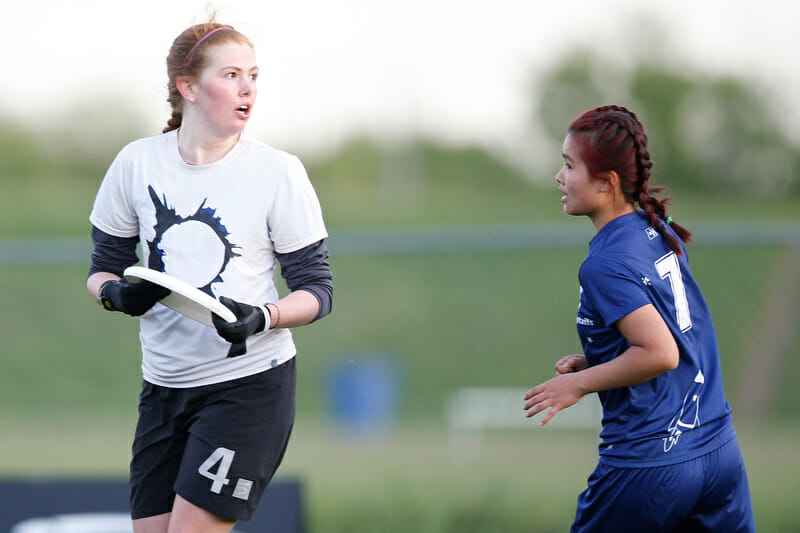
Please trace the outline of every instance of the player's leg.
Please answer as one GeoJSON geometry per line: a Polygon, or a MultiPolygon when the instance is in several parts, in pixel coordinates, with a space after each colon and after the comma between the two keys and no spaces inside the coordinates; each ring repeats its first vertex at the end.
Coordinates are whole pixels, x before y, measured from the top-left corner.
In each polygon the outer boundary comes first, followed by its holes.
{"type": "Polygon", "coordinates": [[[171,513],[164,513],[164,514],[133,520],[133,533],[168,533],[170,519],[171,513]]]}
{"type": "Polygon", "coordinates": [[[144,382],[139,404],[139,417],[132,449],[133,453],[130,466],[130,501],[131,513],[136,533],[166,533],[174,498],[173,486],[181,463],[184,448],[186,444],[186,432],[182,422],[188,417],[184,411],[187,403],[185,390],[164,388],[144,382]]]}
{"type": "Polygon", "coordinates": [[[168,533],[196,532],[201,533],[229,533],[237,522],[213,514],[185,500],[177,494],[169,522],[169,529],[164,531],[168,533]]]}

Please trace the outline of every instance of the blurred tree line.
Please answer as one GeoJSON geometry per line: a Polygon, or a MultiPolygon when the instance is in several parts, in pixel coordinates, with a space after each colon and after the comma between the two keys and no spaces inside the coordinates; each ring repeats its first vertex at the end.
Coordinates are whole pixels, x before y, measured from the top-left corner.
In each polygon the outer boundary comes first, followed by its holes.
{"type": "Polygon", "coordinates": [[[734,77],[702,75],[689,69],[669,68],[650,63],[640,62],[627,69],[584,50],[572,53],[542,79],[539,98],[534,107],[548,135],[560,139],[572,117],[578,112],[609,103],[623,104],[638,114],[648,135],[650,151],[655,160],[654,175],[656,182],[661,177],[672,186],[694,192],[731,192],[746,195],[800,194],[800,149],[792,144],[785,128],[796,125],[780,123],[780,111],[772,108],[772,97],[754,84],[734,77]]]}
{"type": "Polygon", "coordinates": [[[89,101],[75,102],[69,111],[59,116],[48,117],[46,127],[25,124],[0,114],[0,184],[11,181],[26,182],[68,180],[83,180],[93,183],[99,183],[112,159],[124,144],[143,135],[144,127],[136,112],[124,102],[112,99],[93,98],[89,101]]]}
{"type": "MultiPolygon", "coordinates": [[[[686,192],[723,192],[747,195],[800,195],[800,148],[794,146],[771,106],[771,96],[760,91],[752,82],[731,77],[701,77],[685,69],[643,62],[627,69],[584,50],[576,50],[558,62],[556,67],[538,77],[536,100],[531,107],[531,120],[537,122],[555,147],[560,145],[570,119],[586,109],[614,102],[632,108],[645,124],[656,166],[654,179],[686,192]]],[[[386,146],[375,140],[360,138],[348,142],[337,152],[324,158],[303,157],[319,187],[344,188],[357,197],[370,190],[390,204],[394,200],[418,200],[441,184],[484,187],[527,180],[523,170],[480,147],[445,147],[429,139],[418,139],[401,146],[386,146]]],[[[98,182],[114,155],[126,142],[146,134],[134,111],[117,102],[94,102],[76,106],[68,116],[53,119],[44,132],[0,117],[0,182],[62,178],[98,182]]],[[[554,166],[560,164],[557,152],[553,154],[554,166]]]]}

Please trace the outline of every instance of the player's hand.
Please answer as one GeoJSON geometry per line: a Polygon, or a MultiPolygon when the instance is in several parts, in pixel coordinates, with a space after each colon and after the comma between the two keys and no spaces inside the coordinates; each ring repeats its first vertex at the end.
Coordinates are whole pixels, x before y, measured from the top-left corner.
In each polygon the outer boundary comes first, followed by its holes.
{"type": "Polygon", "coordinates": [[[106,282],[100,288],[99,295],[102,306],[106,309],[112,311],[119,311],[132,316],[140,316],[149,310],[160,300],[170,294],[171,290],[149,282],[131,283],[124,279],[106,282]]]}
{"type": "Polygon", "coordinates": [[[584,355],[567,355],[558,361],[555,366],[558,375],[566,374],[580,371],[588,368],[588,363],[584,355]]]}
{"type": "Polygon", "coordinates": [[[265,314],[262,308],[239,302],[235,300],[222,296],[219,301],[231,310],[237,318],[236,322],[229,323],[214,313],[212,313],[212,321],[219,335],[233,345],[228,355],[230,357],[244,354],[246,350],[245,340],[251,335],[264,331],[267,323],[265,314]]]}
{"type": "Polygon", "coordinates": [[[553,418],[559,411],[577,403],[585,393],[578,385],[578,376],[572,373],[559,375],[533,388],[524,395],[526,415],[529,418],[549,408],[551,408],[538,425],[543,426],[553,418]]]}

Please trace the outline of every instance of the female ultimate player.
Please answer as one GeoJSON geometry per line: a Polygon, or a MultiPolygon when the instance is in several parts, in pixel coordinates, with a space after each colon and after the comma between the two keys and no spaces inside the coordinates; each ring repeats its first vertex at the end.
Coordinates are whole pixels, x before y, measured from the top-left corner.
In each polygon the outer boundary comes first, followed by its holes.
{"type": "Polygon", "coordinates": [[[731,421],[730,408],[724,394],[716,335],[708,308],[690,270],[683,243],[691,234],[666,216],[664,202],[651,195],[661,191],[649,185],[651,163],[644,129],[635,114],[620,106],[605,106],[586,112],[571,123],[563,147],[564,164],[556,178],[566,214],[588,216],[597,230],[579,272],[581,293],[576,325],[585,355],[569,355],[556,362],[557,376],[531,389],[524,397],[528,418],[549,408],[539,425],[545,425],[557,412],[576,403],[587,393],[598,391],[603,410],[599,463],[579,499],[572,532],[633,532],[682,531],[753,532],[755,528],[746,470],[731,421]]]}
{"type": "Polygon", "coordinates": [[[90,217],[94,250],[86,288],[106,309],[140,317],[143,381],[130,475],[132,522],[136,533],[179,531],[230,532],[237,521],[250,518],[284,454],[295,416],[296,351],[289,328],[307,324],[331,312],[332,278],[324,240],[327,236],[319,203],[302,163],[294,156],[272,148],[242,134],[256,102],[258,69],[250,40],[231,27],[212,22],[189,27],[175,39],[167,58],[169,98],[173,112],[162,135],[137,140],[120,150],[100,186],[90,217]],[[137,263],[136,243],[141,244],[144,266],[175,276],[220,299],[238,318],[229,324],[214,316],[215,328],[200,324],[156,302],[170,291],[148,283],[131,284],[119,278],[126,267],[137,263]],[[277,261],[291,293],[280,299],[272,280],[277,261]]]}

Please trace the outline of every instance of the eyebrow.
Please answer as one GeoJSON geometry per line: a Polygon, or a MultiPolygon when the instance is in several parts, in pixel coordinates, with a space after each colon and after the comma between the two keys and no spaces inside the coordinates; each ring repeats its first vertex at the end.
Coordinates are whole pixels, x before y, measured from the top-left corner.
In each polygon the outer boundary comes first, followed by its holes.
{"type": "Polygon", "coordinates": [[[574,161],[571,157],[564,153],[562,153],[562,157],[564,160],[568,160],[570,162],[574,162],[574,161]]]}
{"type": "Polygon", "coordinates": [[[241,72],[246,71],[248,72],[259,71],[259,67],[258,66],[254,66],[247,68],[237,67],[239,66],[227,65],[229,66],[224,66],[220,68],[221,71],[228,70],[233,70],[241,72]]]}

